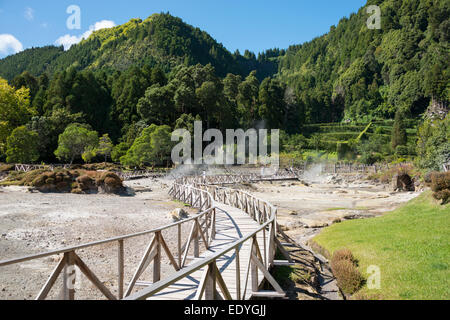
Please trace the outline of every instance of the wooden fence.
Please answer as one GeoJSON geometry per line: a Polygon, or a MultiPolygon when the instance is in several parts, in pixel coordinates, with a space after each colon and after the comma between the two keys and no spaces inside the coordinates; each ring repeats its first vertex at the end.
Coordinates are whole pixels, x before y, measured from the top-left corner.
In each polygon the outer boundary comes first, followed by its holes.
{"type": "MultiPolygon", "coordinates": [[[[270,273],[269,270],[274,264],[275,251],[277,247],[283,252],[286,258],[291,260],[276,237],[277,231],[277,209],[268,202],[257,198],[244,191],[221,187],[213,184],[224,184],[242,182],[243,176],[211,176],[209,177],[185,178],[179,179],[169,193],[179,200],[184,201],[189,198],[191,194],[190,189],[198,190],[202,189],[210,194],[215,201],[235,207],[243,211],[259,224],[258,228],[222,250],[183,269],[173,274],[166,280],[153,284],[139,292],[126,298],[132,300],[141,300],[150,298],[180,280],[205,267],[195,298],[196,299],[214,300],[220,298],[218,288],[225,300],[243,300],[250,297],[284,297],[285,293],[270,273]],[[217,261],[227,256],[230,252],[235,254],[235,278],[233,282],[237,287],[236,296],[232,297],[217,265],[217,261]],[[274,291],[259,291],[258,270],[262,272],[265,278],[273,287],[274,291]],[[249,241],[250,245],[248,264],[245,268],[241,268],[241,248],[249,241]],[[187,180],[202,180],[211,184],[203,184],[197,183],[187,184],[187,180]],[[241,288],[241,279],[245,279],[243,292],[241,288]],[[257,237],[262,234],[262,243],[257,237]],[[247,289],[252,291],[247,297],[247,289]],[[251,278],[251,284],[248,283],[251,278]],[[229,178],[228,182],[225,177],[229,178]]],[[[195,233],[191,232],[188,242],[195,233]]],[[[215,209],[213,217],[215,220],[215,209]]]]}
{"type": "Polygon", "coordinates": [[[27,172],[35,170],[43,169],[53,171],[57,168],[67,169],[71,168],[69,164],[52,164],[46,165],[20,164],[16,164],[15,167],[15,171],[23,172],[27,172]]]}
{"type": "Polygon", "coordinates": [[[176,185],[173,189],[178,198],[201,210],[200,213],[191,218],[159,228],[104,240],[53,251],[31,255],[15,259],[0,261],[0,267],[52,256],[63,255],[44,285],[37,295],[35,300],[42,300],[46,298],[54,285],[59,275],[63,272],[63,299],[71,300],[75,299],[75,272],[74,265],[78,266],[81,271],[105,297],[111,300],[121,299],[130,295],[138,279],[153,261],[153,282],[161,281],[161,263],[162,253],[165,252],[175,271],[179,270],[185,265],[190,245],[194,245],[194,257],[199,257],[199,237],[201,237],[207,247],[215,235],[215,210],[213,198],[207,191],[190,187],[180,189],[176,185]],[[117,243],[117,254],[118,268],[117,272],[118,282],[118,295],[114,296],[110,291],[79,256],[77,252],[83,249],[95,247],[113,243],[117,243]],[[149,235],[153,235],[152,239],[148,245],[125,291],[124,290],[124,248],[126,240],[149,235]],[[177,248],[170,250],[162,235],[162,231],[176,228],[177,236],[177,248]],[[192,224],[191,231],[188,241],[182,245],[181,225],[192,224]]]}

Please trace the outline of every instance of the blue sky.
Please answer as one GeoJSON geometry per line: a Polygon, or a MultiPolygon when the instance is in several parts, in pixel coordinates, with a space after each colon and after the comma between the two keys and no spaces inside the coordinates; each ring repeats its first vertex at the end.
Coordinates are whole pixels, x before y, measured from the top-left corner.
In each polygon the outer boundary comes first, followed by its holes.
{"type": "Polygon", "coordinates": [[[132,18],[146,18],[154,13],[167,12],[179,17],[186,22],[207,32],[219,42],[223,43],[226,48],[233,52],[238,48],[242,54],[246,48],[256,53],[271,48],[286,48],[290,45],[302,43],[329,31],[330,26],[336,25],[342,17],[349,15],[365,5],[366,0],[284,0],[275,1],[255,0],[148,0],[144,1],[130,0],[122,1],[88,0],[24,0],[0,0],[0,58],[23,49],[53,44],[59,39],[59,43],[78,41],[88,30],[125,23],[132,18]],[[69,30],[65,24],[70,15],[65,12],[70,5],[78,5],[81,10],[81,30],[69,30]]]}

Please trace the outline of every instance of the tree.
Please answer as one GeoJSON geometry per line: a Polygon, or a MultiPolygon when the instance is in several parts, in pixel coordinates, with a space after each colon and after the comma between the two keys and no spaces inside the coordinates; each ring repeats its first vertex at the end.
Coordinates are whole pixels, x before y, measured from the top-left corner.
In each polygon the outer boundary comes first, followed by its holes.
{"type": "Polygon", "coordinates": [[[6,141],[7,137],[11,134],[14,129],[28,122],[31,117],[34,114],[34,110],[30,106],[29,90],[23,87],[17,90],[13,87],[9,86],[7,81],[1,78],[0,79],[0,152],[4,151],[6,141]]]}
{"type": "Polygon", "coordinates": [[[271,129],[280,128],[285,121],[285,112],[286,110],[284,100],[284,89],[282,85],[277,81],[269,78],[263,80],[260,86],[259,95],[259,100],[260,106],[259,111],[259,115],[262,119],[266,121],[267,127],[271,129]]]}
{"type": "Polygon", "coordinates": [[[171,124],[173,120],[174,111],[173,94],[170,90],[168,86],[162,87],[158,85],[154,85],[147,89],[144,96],[139,101],[137,105],[137,109],[139,114],[142,118],[144,120],[150,124],[151,123],[159,125],[166,124],[171,124]]]}
{"type": "Polygon", "coordinates": [[[96,151],[95,153],[99,155],[103,155],[106,163],[107,159],[111,156],[111,153],[113,148],[113,144],[108,134],[104,134],[101,138],[100,136],[98,147],[94,150],[96,151]]]}
{"type": "Polygon", "coordinates": [[[450,162],[450,115],[447,115],[444,120],[426,120],[418,129],[418,139],[416,148],[417,156],[417,163],[419,167],[434,170],[441,170],[443,164],[450,162]]]}
{"type": "Polygon", "coordinates": [[[196,95],[199,103],[201,107],[202,118],[206,120],[207,124],[208,129],[212,120],[218,108],[217,105],[220,100],[220,90],[214,81],[205,81],[196,91],[196,95]]]}
{"type": "Polygon", "coordinates": [[[120,143],[114,147],[111,153],[111,157],[113,162],[118,163],[116,162],[120,162],[120,158],[126,155],[127,151],[129,150],[130,146],[127,142],[122,142],[120,143]]]}
{"type": "Polygon", "coordinates": [[[13,130],[11,134],[7,139],[7,148],[6,153],[7,157],[6,161],[9,163],[32,163],[36,161],[39,157],[38,148],[38,136],[35,132],[28,130],[24,125],[13,130]]]}
{"type": "Polygon", "coordinates": [[[92,131],[88,125],[84,125],[75,123],[68,126],[63,133],[59,136],[58,143],[58,149],[54,152],[57,158],[63,160],[69,160],[71,165],[76,157],[81,157],[84,153],[89,152],[97,147],[99,142],[98,135],[96,131],[92,131]]]}
{"type": "Polygon", "coordinates": [[[130,166],[142,166],[151,164],[154,165],[161,165],[168,161],[168,157],[170,157],[173,144],[171,141],[171,131],[170,127],[165,125],[159,126],[152,124],[151,126],[143,130],[141,135],[137,138],[131,147],[127,152],[126,155],[121,157],[120,161],[123,165],[130,166]]]}
{"type": "Polygon", "coordinates": [[[401,111],[397,111],[395,117],[394,123],[391,140],[391,146],[394,151],[398,146],[403,145],[401,146],[406,145],[407,141],[406,124],[405,126],[404,119],[404,115],[401,111]]]}
{"type": "Polygon", "coordinates": [[[38,148],[41,160],[48,162],[55,161],[53,151],[57,149],[58,145],[58,138],[60,134],[64,132],[65,128],[72,123],[82,123],[83,118],[81,113],[71,114],[69,110],[65,108],[61,109],[56,107],[49,116],[33,117],[27,124],[27,129],[34,131],[38,134],[38,148]]]}
{"type": "Polygon", "coordinates": [[[257,113],[257,105],[259,90],[259,82],[256,76],[256,72],[253,70],[245,80],[239,84],[238,89],[239,93],[237,98],[238,102],[238,106],[240,117],[243,121],[242,125],[247,126],[247,127],[251,125],[252,121],[256,119],[257,113]]]}

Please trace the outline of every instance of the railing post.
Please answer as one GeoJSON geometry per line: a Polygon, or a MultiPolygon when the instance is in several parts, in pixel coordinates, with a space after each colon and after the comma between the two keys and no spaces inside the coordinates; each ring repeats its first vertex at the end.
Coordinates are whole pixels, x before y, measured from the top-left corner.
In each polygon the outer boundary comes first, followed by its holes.
{"type": "MultiPolygon", "coordinates": [[[[252,258],[252,257],[257,255],[254,244],[253,243],[251,250],[252,254],[250,258],[251,260],[251,269],[252,287],[252,292],[257,292],[259,288],[258,274],[258,270],[257,266],[254,262],[252,258]]],[[[256,237],[254,237],[254,241],[256,242],[256,237]]]]}
{"type": "Polygon", "coordinates": [[[215,261],[208,265],[208,269],[205,281],[206,281],[205,286],[204,299],[207,300],[215,300],[216,298],[216,265],[215,261]]]}
{"type": "Polygon", "coordinates": [[[182,267],[182,262],[181,241],[181,224],[178,224],[178,242],[177,246],[178,250],[178,263],[181,269],[182,267]]]}
{"type": "Polygon", "coordinates": [[[213,213],[212,221],[211,238],[213,240],[215,240],[216,234],[216,209],[214,206],[213,213]]]}
{"type": "Polygon", "coordinates": [[[118,295],[119,299],[123,299],[124,287],[124,240],[119,240],[118,243],[118,295]]]}
{"type": "Polygon", "coordinates": [[[153,283],[160,281],[161,273],[161,240],[160,242],[161,237],[161,233],[159,230],[155,235],[155,247],[156,253],[153,264],[153,283]]]}
{"type": "Polygon", "coordinates": [[[197,217],[194,221],[194,232],[193,236],[194,244],[194,257],[197,258],[199,257],[199,235],[198,224],[198,220],[197,217]]]}
{"type": "Polygon", "coordinates": [[[240,266],[240,262],[239,249],[239,245],[235,250],[236,268],[236,294],[237,294],[236,298],[237,300],[241,300],[241,284],[240,271],[241,273],[240,266]]]}
{"type": "Polygon", "coordinates": [[[63,281],[63,299],[66,300],[74,300],[75,292],[74,286],[75,284],[75,275],[74,256],[74,252],[66,252],[68,253],[64,253],[66,264],[64,268],[63,281]]]}

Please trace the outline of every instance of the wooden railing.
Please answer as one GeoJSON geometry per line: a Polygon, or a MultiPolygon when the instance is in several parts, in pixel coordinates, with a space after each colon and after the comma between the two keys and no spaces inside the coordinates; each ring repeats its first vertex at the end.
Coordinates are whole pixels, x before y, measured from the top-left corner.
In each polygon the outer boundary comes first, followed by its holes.
{"type": "Polygon", "coordinates": [[[161,258],[164,251],[176,272],[185,265],[191,244],[193,243],[194,257],[199,257],[199,240],[200,236],[207,248],[215,234],[215,208],[213,198],[207,191],[190,187],[183,192],[175,185],[171,190],[183,201],[203,211],[193,217],[159,228],[109,239],[28,256],[9,260],[0,261],[0,267],[16,264],[24,262],[62,254],[62,257],[42,288],[36,296],[37,300],[45,299],[54,285],[58,277],[62,273],[64,278],[62,290],[63,299],[71,300],[75,299],[75,264],[82,272],[106,298],[111,300],[120,299],[130,295],[139,278],[153,261],[153,282],[161,281],[161,258]],[[110,291],[78,255],[79,250],[95,247],[112,243],[117,243],[118,279],[118,295],[114,296],[110,291]],[[148,245],[125,291],[124,290],[124,264],[125,260],[124,251],[125,240],[149,235],[153,235],[152,239],[148,245]],[[161,232],[170,229],[177,229],[177,248],[171,252],[161,232]],[[186,224],[192,224],[191,231],[188,241],[182,245],[181,227],[186,224]],[[176,250],[177,255],[172,254],[176,250]]]}
{"type": "MultiPolygon", "coordinates": [[[[226,300],[243,300],[250,297],[284,297],[285,293],[270,273],[269,270],[274,263],[275,251],[277,247],[281,249],[286,258],[290,260],[289,256],[276,238],[277,230],[277,209],[268,202],[255,197],[244,191],[221,187],[209,184],[186,184],[187,180],[199,180],[195,178],[182,178],[175,184],[171,193],[174,197],[182,201],[190,194],[189,189],[195,187],[196,190],[202,189],[211,194],[214,200],[240,209],[258,223],[259,227],[219,252],[213,254],[175,273],[165,280],[153,284],[139,292],[126,298],[132,300],[141,300],[150,298],[171,285],[199,270],[204,269],[196,294],[195,299],[213,300],[222,298],[226,300]],[[234,253],[235,272],[236,296],[232,297],[217,265],[217,261],[231,252],[234,253]],[[274,291],[259,291],[258,270],[262,272],[265,279],[273,286],[274,291]],[[250,244],[250,253],[246,268],[242,269],[240,251],[245,244],[250,244]],[[245,277],[244,290],[241,290],[241,277],[245,277]],[[250,278],[251,280],[251,294],[247,295],[250,278]],[[257,239],[262,233],[262,241],[257,239]],[[218,287],[223,295],[219,295],[218,287]]],[[[200,177],[204,181],[220,184],[225,184],[225,176],[216,176],[212,177],[200,177]]],[[[241,181],[242,177],[228,176],[229,181],[241,181]]]]}
{"type": "Polygon", "coordinates": [[[113,171],[124,181],[143,178],[159,178],[165,175],[164,173],[153,172],[153,171],[140,170],[138,171],[129,171],[131,172],[123,171],[113,171]]]}
{"type": "Polygon", "coordinates": [[[23,172],[27,172],[40,169],[44,169],[48,170],[53,171],[57,168],[61,168],[66,169],[70,168],[70,164],[52,164],[46,165],[20,164],[16,164],[15,167],[15,171],[23,172]]]}
{"type": "Polygon", "coordinates": [[[215,299],[219,297],[216,285],[220,288],[224,299],[244,299],[253,296],[284,296],[284,292],[268,271],[274,263],[275,248],[277,247],[289,258],[276,237],[277,231],[277,209],[268,202],[257,198],[244,191],[217,186],[221,184],[258,180],[257,175],[236,176],[195,177],[178,179],[169,192],[172,197],[199,209],[200,213],[190,218],[159,228],[123,236],[15,259],[0,261],[0,267],[62,254],[62,257],[42,288],[36,296],[38,300],[45,299],[54,285],[59,275],[63,272],[62,298],[70,300],[75,299],[75,265],[79,268],[83,273],[107,299],[146,299],[181,279],[206,266],[205,270],[197,290],[196,299],[215,299]],[[216,235],[216,211],[221,208],[216,206],[216,201],[235,207],[251,217],[259,226],[253,231],[219,252],[200,260],[200,241],[207,250],[216,235]],[[79,250],[116,242],[118,267],[117,274],[117,297],[112,293],[78,255],[79,250]],[[126,240],[148,235],[153,235],[126,289],[124,287],[124,264],[125,260],[124,249],[126,240]],[[231,251],[235,253],[237,296],[232,297],[217,267],[217,261],[231,251]],[[152,262],[153,264],[153,284],[139,292],[132,294],[139,278],[152,262]],[[161,260],[164,251],[175,272],[166,279],[161,279],[161,260]],[[162,230],[177,229],[177,247],[171,250],[164,239],[162,230]],[[258,270],[262,272],[275,291],[259,291],[258,270]],[[245,245],[250,245],[250,255],[246,269],[241,269],[240,249],[245,245]],[[191,224],[188,239],[182,244],[181,226],[191,224]],[[251,275],[251,294],[247,295],[247,286],[251,275]],[[245,287],[242,293],[241,286],[241,277],[245,277],[245,287]],[[198,259],[192,265],[186,265],[188,259],[198,259]],[[189,257],[189,250],[193,251],[193,257],[189,257]]]}

